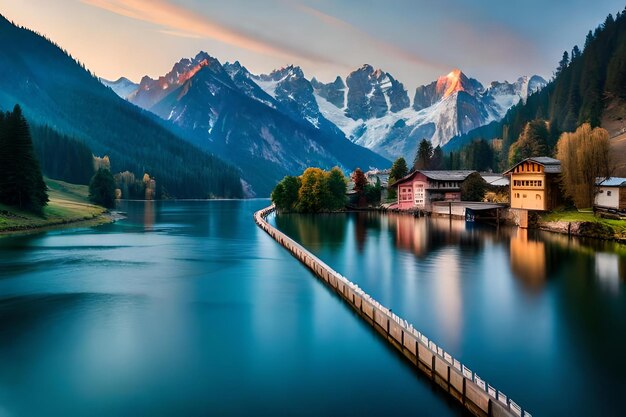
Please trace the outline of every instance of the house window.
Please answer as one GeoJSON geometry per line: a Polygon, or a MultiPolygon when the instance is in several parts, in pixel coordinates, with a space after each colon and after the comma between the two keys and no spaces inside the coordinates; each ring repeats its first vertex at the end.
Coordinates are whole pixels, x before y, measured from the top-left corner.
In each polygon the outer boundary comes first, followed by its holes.
{"type": "Polygon", "coordinates": [[[523,194],[523,198],[527,198],[527,195],[525,194],[523,194]]]}
{"type": "Polygon", "coordinates": [[[541,195],[537,194],[536,195],[536,200],[541,200],[541,195]]]}
{"type": "Polygon", "coordinates": [[[607,196],[611,196],[611,191],[607,191],[607,196]]]}

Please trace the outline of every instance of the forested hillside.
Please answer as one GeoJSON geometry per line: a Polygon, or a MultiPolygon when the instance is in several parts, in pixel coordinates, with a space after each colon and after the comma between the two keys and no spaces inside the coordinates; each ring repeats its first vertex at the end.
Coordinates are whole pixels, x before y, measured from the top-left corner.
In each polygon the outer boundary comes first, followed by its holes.
{"type": "Polygon", "coordinates": [[[130,171],[140,176],[148,171],[168,195],[181,198],[191,197],[204,198],[210,196],[241,197],[243,193],[238,170],[217,158],[202,151],[182,139],[167,129],[152,115],[119,98],[114,92],[100,83],[98,79],[70,56],[50,41],[31,31],[14,25],[0,15],[0,108],[7,110],[18,104],[22,107],[24,114],[32,124],[48,125],[60,133],[81,138],[96,155],[109,155],[113,172],[130,171]]]}
{"type": "MultiPolygon", "coordinates": [[[[544,120],[548,122],[546,142],[548,152],[552,152],[560,133],[574,131],[580,125],[587,122],[593,127],[605,125],[613,137],[623,132],[626,96],[626,10],[614,16],[609,15],[604,22],[594,30],[588,32],[583,47],[573,46],[572,50],[564,52],[551,82],[541,91],[530,96],[526,103],[520,103],[512,108],[500,122],[491,124],[472,131],[466,135],[455,137],[446,148],[447,151],[458,149],[477,139],[493,140],[497,138],[502,139],[500,153],[508,156],[510,148],[520,137],[529,122],[536,120],[544,120]]],[[[506,158],[502,158],[502,163],[507,164],[506,158]]]]}
{"type": "Polygon", "coordinates": [[[35,153],[44,174],[51,178],[75,184],[87,185],[94,173],[94,163],[92,151],[84,143],[77,139],[69,136],[60,134],[48,126],[35,125],[30,127],[35,153]]]}

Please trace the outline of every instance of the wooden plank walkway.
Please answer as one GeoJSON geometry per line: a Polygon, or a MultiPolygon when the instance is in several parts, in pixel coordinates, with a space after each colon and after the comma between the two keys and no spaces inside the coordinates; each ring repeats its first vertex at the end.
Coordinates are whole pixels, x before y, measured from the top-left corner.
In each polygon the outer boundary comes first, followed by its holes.
{"type": "Polygon", "coordinates": [[[266,220],[267,216],[274,212],[274,207],[270,206],[253,214],[256,224],[314,273],[322,281],[336,293],[368,323],[374,327],[391,345],[402,353],[412,365],[430,377],[436,385],[448,393],[474,415],[482,417],[492,416],[503,417],[532,417],[530,413],[522,408],[500,391],[488,384],[461,362],[455,359],[409,323],[378,302],[349,280],[338,273],[295,241],[269,224],[266,220]]]}

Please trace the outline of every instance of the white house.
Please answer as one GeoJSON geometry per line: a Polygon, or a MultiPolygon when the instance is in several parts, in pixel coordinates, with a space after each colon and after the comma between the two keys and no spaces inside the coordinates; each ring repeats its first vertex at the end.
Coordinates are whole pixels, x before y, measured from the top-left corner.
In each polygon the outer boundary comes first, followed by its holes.
{"type": "Polygon", "coordinates": [[[595,198],[595,207],[603,209],[626,210],[626,178],[612,177],[607,179],[600,179],[596,182],[598,189],[595,198]]]}

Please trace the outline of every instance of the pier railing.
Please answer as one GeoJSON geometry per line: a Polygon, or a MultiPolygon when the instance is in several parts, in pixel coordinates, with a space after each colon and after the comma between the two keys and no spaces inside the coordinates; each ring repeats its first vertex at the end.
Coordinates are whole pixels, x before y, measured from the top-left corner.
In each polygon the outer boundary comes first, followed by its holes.
{"type": "Polygon", "coordinates": [[[469,411],[478,416],[533,417],[528,412],[502,392],[489,384],[464,364],[454,358],[426,336],[416,329],[411,324],[371,297],[358,286],[334,270],[295,241],[269,224],[266,219],[275,209],[273,205],[253,214],[256,224],[287,250],[339,295],[363,318],[368,322],[411,362],[435,381],[438,385],[464,405],[469,411]]]}

